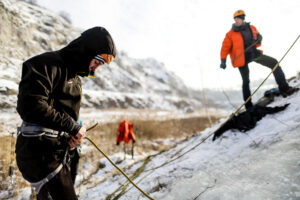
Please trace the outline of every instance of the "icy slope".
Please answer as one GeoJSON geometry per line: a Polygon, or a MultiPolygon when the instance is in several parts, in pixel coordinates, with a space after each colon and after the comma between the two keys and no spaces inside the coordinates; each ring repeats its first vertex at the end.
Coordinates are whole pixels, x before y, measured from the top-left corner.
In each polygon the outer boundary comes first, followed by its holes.
{"type": "MultiPolygon", "coordinates": [[[[260,199],[270,199],[274,200],[291,199],[300,199],[300,92],[286,98],[279,97],[269,106],[275,106],[290,103],[290,106],[285,110],[273,115],[268,115],[258,122],[257,126],[250,131],[243,133],[236,131],[227,131],[224,135],[226,137],[213,143],[210,138],[205,142],[192,151],[180,158],[164,166],[153,171],[149,170],[173,159],[194,146],[200,143],[207,135],[212,133],[219,125],[205,131],[170,150],[161,154],[151,158],[150,162],[146,164],[144,172],[140,174],[138,178],[134,180],[139,186],[156,199],[162,200],[180,200],[203,199],[207,200],[214,199],[226,200],[235,199],[243,199],[247,200],[260,199]]],[[[105,182],[89,188],[89,186],[82,186],[81,190],[80,199],[104,199],[110,194],[114,192],[119,186],[125,182],[125,178],[119,175],[108,178],[105,182]]],[[[136,188],[132,188],[119,198],[124,200],[147,199],[136,188]]],[[[125,171],[130,175],[143,164],[139,163],[125,171]]],[[[101,170],[92,179],[99,179],[103,176],[101,170]]],[[[298,77],[298,80],[291,83],[294,85],[299,85],[300,81],[298,77]]],[[[119,194],[120,190],[114,194],[115,195],[119,194]]]]}

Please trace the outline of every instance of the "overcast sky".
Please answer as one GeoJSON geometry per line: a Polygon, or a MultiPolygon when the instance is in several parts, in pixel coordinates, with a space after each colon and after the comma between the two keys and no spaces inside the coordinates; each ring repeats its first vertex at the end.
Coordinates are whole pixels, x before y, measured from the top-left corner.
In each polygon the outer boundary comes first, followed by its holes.
{"type": "MultiPolygon", "coordinates": [[[[108,29],[114,39],[118,49],[127,52],[129,56],[136,58],[152,57],[164,63],[168,70],[172,70],[185,81],[187,85],[195,88],[210,87],[218,88],[241,87],[241,78],[237,69],[233,69],[228,58],[226,71],[219,68],[220,62],[220,48],[226,32],[230,30],[233,20],[233,12],[239,9],[244,9],[246,13],[246,20],[255,25],[264,38],[262,48],[265,54],[275,57],[279,60],[300,33],[300,0],[253,0],[249,1],[235,0],[220,1],[214,0],[129,0],[125,1],[119,0],[38,0],[38,4],[58,13],[63,10],[69,13],[74,26],[85,29],[95,26],[102,26],[108,29]]],[[[300,40],[281,64],[287,77],[295,75],[300,69],[300,40]]],[[[254,63],[250,63],[250,79],[254,80],[266,77],[271,70],[254,63]]]]}

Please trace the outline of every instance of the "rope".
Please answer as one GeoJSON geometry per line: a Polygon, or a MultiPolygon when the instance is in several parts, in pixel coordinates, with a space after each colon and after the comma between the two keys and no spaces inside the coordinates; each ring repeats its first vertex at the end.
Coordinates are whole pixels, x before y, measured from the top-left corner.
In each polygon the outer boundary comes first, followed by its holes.
{"type": "MultiPolygon", "coordinates": [[[[112,165],[126,177],[129,182],[133,185],[149,199],[151,200],[155,200],[151,197],[139,187],[129,178],[127,174],[112,161],[98,146],[88,137],[86,135],[85,139],[86,139],[101,153],[112,165]]],[[[99,124],[97,123],[92,126],[88,128],[87,128],[86,132],[87,132],[94,128],[99,124]]]]}
{"type": "Polygon", "coordinates": [[[129,182],[133,185],[149,199],[152,200],[155,200],[151,197],[139,187],[129,178],[127,174],[114,163],[100,148],[88,137],[85,137],[85,139],[87,139],[90,143],[94,145],[94,146],[108,161],[117,169],[126,177],[129,182]]]}
{"type": "Polygon", "coordinates": [[[238,58],[248,51],[249,50],[255,45],[259,42],[257,40],[249,46],[245,49],[244,48],[244,52],[243,50],[239,55],[235,56],[232,60],[232,63],[238,58]]]}

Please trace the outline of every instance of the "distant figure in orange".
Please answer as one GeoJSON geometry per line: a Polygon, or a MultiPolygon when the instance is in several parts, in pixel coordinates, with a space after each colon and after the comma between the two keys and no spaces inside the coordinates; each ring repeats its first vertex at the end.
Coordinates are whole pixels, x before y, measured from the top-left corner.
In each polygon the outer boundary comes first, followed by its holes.
{"type": "Polygon", "coordinates": [[[136,138],[133,132],[133,124],[128,121],[129,120],[123,120],[119,125],[118,131],[116,137],[116,144],[119,145],[120,143],[120,142],[124,141],[126,145],[128,145],[131,139],[134,144],[136,140],[136,138]]]}

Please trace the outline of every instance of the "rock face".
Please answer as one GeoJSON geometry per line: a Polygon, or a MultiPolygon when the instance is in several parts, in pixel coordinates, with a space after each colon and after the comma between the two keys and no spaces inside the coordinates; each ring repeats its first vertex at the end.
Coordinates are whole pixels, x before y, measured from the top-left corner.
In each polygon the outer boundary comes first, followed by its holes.
{"type": "MultiPolygon", "coordinates": [[[[163,64],[153,59],[134,59],[127,56],[125,52],[120,51],[114,62],[109,66],[105,66],[96,72],[97,77],[93,79],[83,78],[83,100],[82,102],[84,107],[108,108],[139,108],[162,109],[200,108],[201,104],[194,92],[185,86],[181,79],[174,74],[166,70],[163,64]]],[[[20,80],[22,62],[32,56],[48,51],[58,50],[80,35],[82,30],[75,28],[59,15],[34,5],[22,1],[4,0],[0,0],[0,89],[0,108],[14,108],[16,104],[18,89],[18,84],[20,80]]]]}

